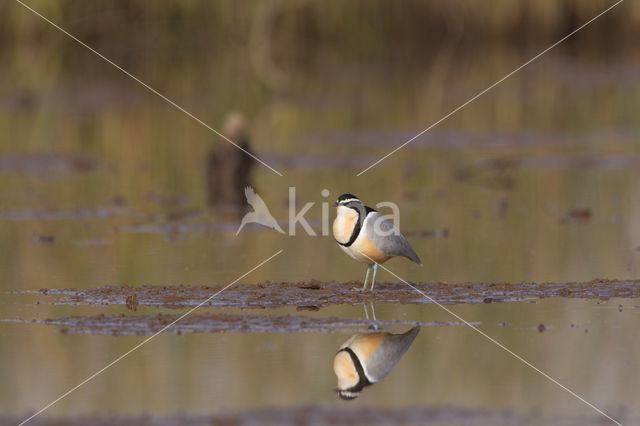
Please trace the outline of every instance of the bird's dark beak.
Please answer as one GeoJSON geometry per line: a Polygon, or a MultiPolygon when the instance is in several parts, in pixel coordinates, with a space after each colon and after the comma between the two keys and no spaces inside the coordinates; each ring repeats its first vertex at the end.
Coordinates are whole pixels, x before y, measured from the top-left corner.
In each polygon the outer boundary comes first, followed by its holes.
{"type": "Polygon", "coordinates": [[[336,207],[340,204],[337,202],[338,201],[334,202],[334,206],[336,206],[336,207]]]}

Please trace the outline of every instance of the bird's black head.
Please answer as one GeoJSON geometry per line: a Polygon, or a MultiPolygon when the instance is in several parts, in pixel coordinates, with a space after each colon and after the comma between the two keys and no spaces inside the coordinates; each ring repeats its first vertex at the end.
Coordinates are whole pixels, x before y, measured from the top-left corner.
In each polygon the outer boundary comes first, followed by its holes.
{"type": "Polygon", "coordinates": [[[341,205],[345,205],[351,202],[360,202],[360,201],[357,196],[354,195],[349,193],[346,193],[339,196],[335,204],[337,206],[341,205]]]}

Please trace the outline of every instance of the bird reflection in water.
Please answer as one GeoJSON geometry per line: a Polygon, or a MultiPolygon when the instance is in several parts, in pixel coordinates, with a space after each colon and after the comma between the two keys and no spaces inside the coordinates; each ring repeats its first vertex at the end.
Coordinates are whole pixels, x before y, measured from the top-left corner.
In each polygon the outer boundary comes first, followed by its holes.
{"type": "Polygon", "coordinates": [[[341,346],[334,358],[333,368],[338,380],[337,392],[341,399],[350,400],[357,398],[364,387],[377,383],[388,374],[407,351],[420,331],[421,327],[417,326],[402,334],[394,334],[386,332],[376,332],[353,335],[341,346]]]}

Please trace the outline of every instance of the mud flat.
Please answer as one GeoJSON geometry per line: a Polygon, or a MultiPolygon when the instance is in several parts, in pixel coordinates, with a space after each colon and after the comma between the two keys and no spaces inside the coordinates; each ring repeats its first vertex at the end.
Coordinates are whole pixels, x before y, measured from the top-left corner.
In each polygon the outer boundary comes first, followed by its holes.
{"type": "MultiPolygon", "coordinates": [[[[284,426],[291,425],[322,424],[420,424],[441,425],[462,424],[470,426],[491,425],[523,425],[534,426],[551,424],[560,426],[581,425],[602,425],[607,423],[599,415],[568,417],[541,415],[527,415],[517,414],[507,410],[502,411],[446,406],[416,406],[388,408],[377,406],[361,406],[357,407],[321,405],[311,405],[298,407],[265,408],[241,412],[234,412],[206,415],[172,415],[163,417],[146,415],[130,416],[113,415],[109,416],[81,416],[69,418],[39,417],[29,422],[34,426],[85,425],[159,426],[182,425],[190,426],[275,424],[284,426]]],[[[22,418],[4,416],[0,418],[0,425],[17,424],[22,418]]],[[[631,424],[631,419],[619,419],[626,424],[631,424]]]]}
{"type": "MultiPolygon", "coordinates": [[[[295,283],[287,282],[268,282],[256,284],[239,284],[232,286],[206,302],[204,306],[227,307],[246,309],[273,308],[295,306],[301,309],[315,310],[331,305],[364,303],[368,301],[405,304],[425,304],[437,302],[443,304],[480,303],[491,303],[555,297],[607,300],[611,298],[640,298],[640,281],[620,281],[599,279],[587,282],[567,283],[412,283],[413,288],[403,283],[377,283],[374,292],[362,292],[355,290],[362,286],[361,282],[349,282],[345,283],[312,281],[295,283]]],[[[75,305],[79,304],[102,305],[113,304],[126,305],[135,309],[136,305],[176,308],[197,306],[221,290],[224,286],[126,286],[109,286],[92,289],[41,289],[37,293],[54,297],[51,303],[75,305]]]]}
{"type": "Polygon", "coordinates": [[[139,335],[150,335],[161,331],[175,334],[208,332],[212,333],[225,332],[281,332],[285,333],[302,332],[332,332],[359,333],[376,330],[375,327],[382,329],[387,327],[401,325],[429,327],[464,325],[460,322],[448,322],[372,321],[364,319],[352,319],[332,317],[298,316],[294,315],[214,314],[206,313],[204,314],[191,314],[175,322],[181,316],[172,314],[142,315],[113,315],[77,316],[40,320],[0,320],[7,322],[37,323],[58,326],[62,333],[76,334],[139,335]]]}

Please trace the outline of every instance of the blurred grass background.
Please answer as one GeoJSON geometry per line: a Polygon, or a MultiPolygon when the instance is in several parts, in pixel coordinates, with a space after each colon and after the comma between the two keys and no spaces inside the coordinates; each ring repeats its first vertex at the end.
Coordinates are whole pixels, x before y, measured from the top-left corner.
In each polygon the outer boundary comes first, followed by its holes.
{"type": "MultiPolygon", "coordinates": [[[[594,276],[632,276],[636,266],[631,250],[640,238],[632,217],[636,211],[637,117],[640,112],[640,77],[637,45],[633,43],[640,5],[627,1],[361,178],[355,174],[613,3],[601,1],[440,2],[239,2],[33,1],[28,4],[217,129],[230,111],[241,110],[247,118],[256,153],[286,173],[282,179],[261,166],[255,171],[255,183],[277,217],[286,218],[286,186],[297,185],[301,205],[309,199],[321,203],[320,189],[329,188],[333,196],[350,190],[372,203],[385,199],[402,203],[407,229],[449,227],[453,237],[442,244],[418,243],[438,267],[428,279],[588,279],[594,276]],[[608,246],[585,265],[572,249],[571,226],[557,234],[560,219],[572,208],[591,208],[594,219],[582,237],[608,246]],[[508,205],[508,213],[500,219],[495,205],[508,205]],[[485,259],[487,243],[492,246],[494,263],[485,259]],[[544,253],[543,259],[531,264],[531,252],[544,253]],[[501,262],[503,254],[519,257],[515,263],[501,262]],[[469,267],[457,268],[461,257],[469,267]]],[[[123,227],[142,224],[163,225],[157,233],[162,237],[181,223],[220,221],[205,208],[204,157],[220,139],[13,1],[0,4],[0,59],[0,149],[0,205],[6,225],[0,229],[1,238],[21,248],[4,260],[4,268],[14,271],[6,287],[34,287],[26,269],[39,256],[56,256],[73,265],[75,260],[66,250],[51,250],[33,243],[34,235],[69,233],[57,243],[117,236],[133,245],[139,234],[116,233],[123,227]],[[15,167],[14,157],[31,164],[41,154],[77,159],[60,172],[40,167],[15,167]],[[59,223],[45,218],[45,212],[83,208],[99,209],[93,216],[59,223]],[[106,220],[96,220],[102,211],[122,207],[126,212],[106,220]]],[[[109,280],[97,272],[95,281],[130,281],[158,273],[151,260],[147,267],[113,268],[109,280]]],[[[265,258],[283,243],[273,236],[252,240],[215,238],[216,244],[242,244],[244,254],[263,246],[265,258]]],[[[290,277],[329,276],[318,264],[300,264],[290,277]]],[[[288,240],[301,254],[316,247],[303,238],[288,240]]],[[[120,258],[124,252],[109,246],[97,248],[120,258]]],[[[208,266],[197,279],[212,275],[208,266]]]]}
{"type": "MultiPolygon", "coordinates": [[[[453,237],[436,245],[429,239],[416,243],[434,262],[426,279],[465,280],[554,280],[633,276],[637,264],[631,248],[640,243],[640,234],[632,218],[639,207],[635,197],[640,83],[638,48],[634,43],[639,4],[625,2],[359,179],[355,174],[613,3],[601,1],[440,2],[239,2],[33,1],[28,4],[217,129],[231,110],[241,110],[248,119],[253,146],[259,156],[285,173],[284,179],[259,166],[253,179],[277,218],[286,218],[287,186],[297,185],[300,202],[324,202],[319,190],[329,188],[332,197],[349,190],[372,204],[385,199],[401,203],[406,230],[448,227],[453,237]],[[572,207],[592,210],[592,225],[574,235],[572,226],[556,228],[572,207]],[[587,240],[609,247],[589,254],[590,262],[577,255],[587,240]],[[499,205],[507,206],[507,214],[496,212],[499,205]]],[[[76,265],[73,249],[55,250],[33,243],[34,235],[58,234],[57,245],[90,239],[115,239],[116,244],[92,248],[86,254],[108,251],[114,260],[139,252],[135,244],[153,245],[153,237],[203,237],[201,254],[211,242],[238,246],[248,264],[236,264],[231,252],[225,264],[232,270],[253,265],[255,251],[266,257],[284,244],[275,236],[234,239],[208,233],[175,231],[181,223],[220,223],[205,207],[204,160],[208,151],[223,141],[15,2],[0,4],[0,59],[0,148],[0,205],[6,225],[0,229],[1,238],[21,248],[4,259],[8,288],[42,287],[29,278],[34,260],[44,255],[43,263],[76,265]],[[42,154],[77,159],[61,171],[15,165],[14,156],[30,164],[42,154]],[[96,208],[95,214],[59,222],[46,219],[46,212],[96,208]],[[150,236],[118,231],[130,226],[152,224],[150,236]],[[125,212],[101,221],[99,214],[123,207],[125,212]]],[[[152,259],[126,261],[130,268],[101,267],[86,284],[168,277],[152,259]]],[[[285,278],[337,278],[318,263],[298,264],[285,278]]],[[[283,243],[312,258],[317,246],[303,236],[283,243]]],[[[212,266],[202,263],[192,279],[214,279],[212,266]]],[[[51,286],[65,286],[65,274],[51,286]]],[[[325,262],[333,262],[328,242],[325,262]]],[[[319,220],[318,205],[310,215],[319,220]]]]}
{"type": "MultiPolygon", "coordinates": [[[[253,145],[259,156],[285,173],[284,179],[259,166],[254,177],[256,187],[278,219],[287,218],[287,186],[296,185],[300,205],[315,200],[309,219],[320,220],[321,189],[330,188],[331,197],[352,191],[371,204],[388,199],[401,205],[403,231],[448,228],[449,238],[409,238],[425,262],[424,269],[395,260],[388,266],[405,279],[425,281],[578,281],[601,277],[628,279],[638,277],[640,236],[639,140],[640,88],[639,58],[640,3],[627,1],[361,178],[355,174],[610,5],[612,1],[364,1],[342,2],[300,1],[31,1],[26,3],[217,129],[231,110],[241,110],[248,119],[253,145]],[[569,212],[578,207],[592,214],[586,223],[571,219],[569,212]]],[[[222,220],[205,208],[204,159],[209,150],[223,141],[16,3],[0,3],[0,244],[8,248],[0,258],[1,291],[61,287],[94,287],[110,284],[218,284],[232,280],[284,246],[282,258],[243,281],[363,279],[363,268],[340,253],[331,238],[285,237],[265,230],[234,235],[216,230],[181,232],[180,225],[219,224],[222,220]],[[50,156],[81,159],[53,172],[50,156]],[[67,219],[53,220],[47,213],[71,211],[67,219]],[[54,244],[38,243],[39,235],[55,235],[54,244]],[[79,208],[96,209],[86,216],[72,213],[79,208]],[[36,167],[16,166],[15,157],[36,167]]],[[[110,376],[75,407],[73,398],[57,412],[94,409],[211,410],[210,391],[227,402],[251,394],[251,404],[330,400],[330,358],[345,336],[272,336],[271,353],[253,376],[246,374],[269,341],[262,336],[233,335],[218,346],[218,336],[162,337],[162,357],[140,374],[139,359],[129,361],[127,387],[153,383],[139,399],[118,390],[120,375],[110,376]],[[308,397],[284,376],[272,381],[273,371],[289,371],[293,364],[317,385],[308,397]],[[176,399],[176,376],[192,393],[205,388],[198,398],[176,399]],[[211,380],[199,373],[204,363],[216,372],[211,380]],[[203,340],[214,347],[202,353],[203,340]]],[[[529,354],[592,393],[588,396],[611,405],[637,400],[637,378],[628,372],[638,345],[632,338],[618,344],[635,320],[627,309],[621,326],[567,336],[568,323],[612,324],[621,317],[617,309],[559,300],[538,309],[516,305],[459,307],[466,318],[491,325],[506,344],[529,354]],[[563,330],[551,338],[528,331],[549,320],[563,330]],[[527,330],[494,326],[497,322],[515,319],[527,330]]],[[[519,363],[505,365],[488,344],[469,359],[469,335],[459,331],[437,330],[444,342],[432,346],[434,334],[428,334],[400,379],[421,371],[420,381],[405,389],[403,380],[373,393],[373,402],[431,401],[535,410],[538,406],[563,410],[568,402],[529,376],[519,363]],[[439,388],[425,397],[423,385],[435,376],[439,388]],[[473,369],[480,361],[492,369],[473,369]],[[474,389],[460,397],[458,389],[474,389]]],[[[12,324],[1,331],[0,371],[10,384],[0,400],[3,411],[32,409],[132,345],[134,338],[64,336],[47,329],[31,333],[12,324]]],[[[26,310],[34,315],[68,315],[78,310],[35,304],[26,310]]],[[[416,318],[446,320],[428,307],[408,311],[416,318]]],[[[385,318],[408,318],[404,306],[382,308],[385,318]]],[[[0,304],[5,315],[28,316],[23,305],[0,304]]],[[[361,315],[359,307],[334,309],[335,315],[361,315]]]]}

